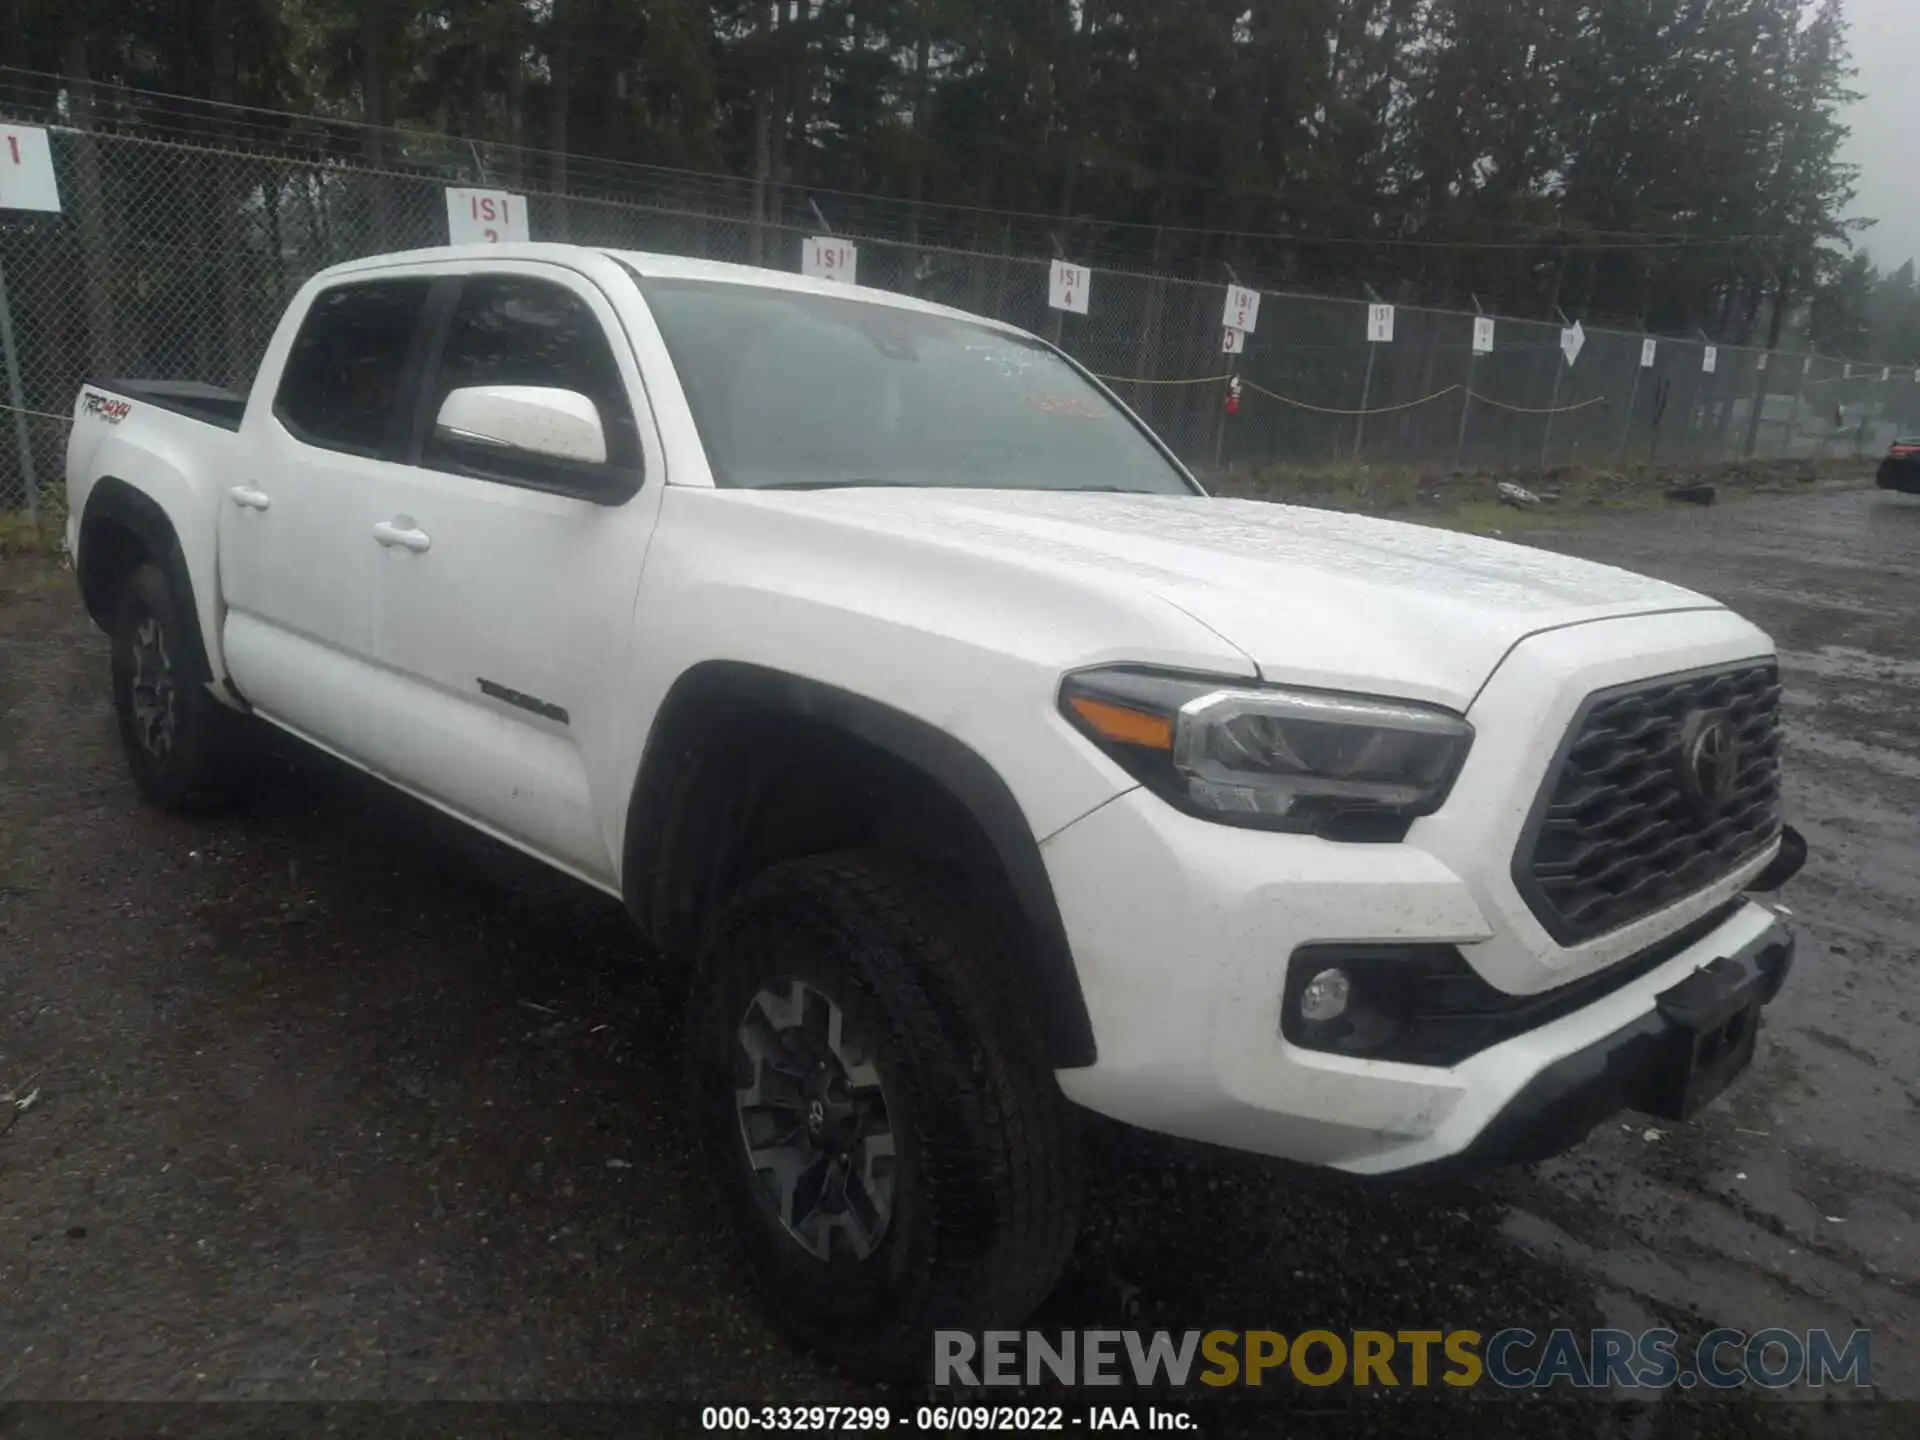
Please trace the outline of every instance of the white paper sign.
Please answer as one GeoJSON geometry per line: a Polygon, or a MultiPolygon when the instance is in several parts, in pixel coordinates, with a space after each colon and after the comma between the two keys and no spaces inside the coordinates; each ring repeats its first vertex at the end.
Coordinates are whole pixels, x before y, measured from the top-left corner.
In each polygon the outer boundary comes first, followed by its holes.
{"type": "Polygon", "coordinates": [[[1368,310],[1367,336],[1369,343],[1391,343],[1393,339],[1394,321],[1394,306],[1386,304],[1370,304],[1368,310]]]}
{"type": "Polygon", "coordinates": [[[502,191],[450,188],[446,190],[450,244],[524,242],[530,238],[525,197],[502,191]]]}
{"type": "Polygon", "coordinates": [[[0,126],[0,209],[60,212],[61,204],[46,131],[37,127],[0,126]]]}
{"type": "Polygon", "coordinates": [[[1851,363],[1846,363],[1843,368],[1843,379],[1850,380],[1853,376],[1853,367],[1851,363]]]}
{"type": "Polygon", "coordinates": [[[1883,383],[1890,379],[1891,372],[1890,367],[1883,367],[1881,378],[1883,383]]]}
{"type": "Polygon", "coordinates": [[[1576,321],[1571,327],[1561,330],[1560,345],[1568,365],[1573,365],[1584,346],[1584,332],[1582,324],[1576,321]]]}
{"type": "Polygon", "coordinates": [[[1769,356],[1768,352],[1763,351],[1758,353],[1757,358],[1756,368],[1758,372],[1765,372],[1768,368],[1769,360],[1769,356]]]}
{"type": "Polygon", "coordinates": [[[1495,346],[1495,320],[1491,317],[1481,316],[1474,319],[1472,348],[1475,355],[1492,353],[1495,346]]]}
{"type": "Polygon", "coordinates": [[[1245,340],[1245,332],[1231,327],[1223,327],[1223,354],[1238,354],[1244,352],[1245,340]]]}
{"type": "Polygon", "coordinates": [[[1255,331],[1260,301],[1260,291],[1230,285],[1227,290],[1223,319],[1224,326],[1249,333],[1255,331]]]}
{"type": "Polygon", "coordinates": [[[856,283],[857,263],[857,247],[846,240],[831,236],[809,237],[803,243],[801,274],[809,276],[852,284],[856,283]]]}
{"type": "Polygon", "coordinates": [[[1813,357],[1809,356],[1803,358],[1802,372],[1803,376],[1811,373],[1814,362],[1813,357]]]}
{"type": "Polygon", "coordinates": [[[1090,268],[1057,259],[1051,263],[1048,302],[1051,307],[1083,315],[1087,314],[1090,284],[1090,268]]]}
{"type": "Polygon", "coordinates": [[[1717,347],[1709,345],[1704,348],[1702,368],[1704,373],[1715,373],[1717,369],[1717,347]]]}
{"type": "Polygon", "coordinates": [[[1640,368],[1651,368],[1655,365],[1657,353],[1657,342],[1652,339],[1643,339],[1640,355],[1640,368]]]}

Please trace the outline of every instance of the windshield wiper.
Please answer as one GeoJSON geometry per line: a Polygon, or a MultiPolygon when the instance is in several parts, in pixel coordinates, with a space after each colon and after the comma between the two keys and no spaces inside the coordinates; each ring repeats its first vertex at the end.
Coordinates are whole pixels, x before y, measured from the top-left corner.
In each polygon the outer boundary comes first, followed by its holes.
{"type": "Polygon", "coordinates": [[[770,490],[813,490],[839,488],[879,487],[906,488],[929,488],[912,481],[891,480],[877,477],[850,477],[845,479],[775,481],[751,486],[746,488],[770,490]]]}

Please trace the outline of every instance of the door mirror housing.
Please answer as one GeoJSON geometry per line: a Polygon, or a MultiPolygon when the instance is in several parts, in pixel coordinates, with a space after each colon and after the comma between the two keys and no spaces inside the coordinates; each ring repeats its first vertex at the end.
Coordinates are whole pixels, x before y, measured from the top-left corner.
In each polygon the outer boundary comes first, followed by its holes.
{"type": "Polygon", "coordinates": [[[606,436],[596,404],[585,395],[570,390],[541,386],[491,385],[454,389],[443,400],[435,425],[435,443],[471,458],[492,454],[501,459],[522,457],[584,465],[604,465],[608,458],[606,436]]]}

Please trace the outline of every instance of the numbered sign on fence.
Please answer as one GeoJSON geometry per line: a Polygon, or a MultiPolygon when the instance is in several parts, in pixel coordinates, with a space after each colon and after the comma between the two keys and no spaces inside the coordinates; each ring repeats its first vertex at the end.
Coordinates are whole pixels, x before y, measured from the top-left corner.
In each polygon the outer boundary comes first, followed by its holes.
{"type": "Polygon", "coordinates": [[[1223,317],[1223,326],[1249,333],[1256,329],[1261,292],[1238,286],[1228,286],[1223,317]]]}
{"type": "Polygon", "coordinates": [[[808,237],[803,241],[801,273],[808,276],[847,283],[856,283],[857,265],[857,247],[844,239],[831,236],[808,237]]]}
{"type": "Polygon", "coordinates": [[[1386,304],[1371,304],[1368,310],[1367,337],[1370,343],[1392,343],[1394,328],[1394,306],[1386,304]]]}
{"type": "Polygon", "coordinates": [[[1561,330],[1560,343],[1566,362],[1569,366],[1575,364],[1585,342],[1583,325],[1577,321],[1571,326],[1561,330]]]}
{"type": "Polygon", "coordinates": [[[1708,345],[1703,350],[1702,369],[1704,373],[1715,373],[1717,369],[1717,346],[1708,345]]]}
{"type": "Polygon", "coordinates": [[[1802,370],[1802,376],[1809,375],[1812,371],[1814,363],[1814,357],[1810,356],[1803,357],[1802,370]]]}
{"type": "Polygon", "coordinates": [[[1843,367],[1843,380],[1851,380],[1853,377],[1853,367],[1851,363],[1846,363],[1843,367]]]}
{"type": "Polygon", "coordinates": [[[451,244],[523,242],[530,238],[525,197],[502,191],[450,187],[446,191],[449,237],[451,244]]]}
{"type": "Polygon", "coordinates": [[[1472,346],[1475,355],[1491,354],[1495,346],[1495,321],[1492,317],[1480,316],[1474,319],[1472,346]]]}
{"type": "Polygon", "coordinates": [[[0,209],[59,212],[61,204],[46,131],[38,127],[4,126],[0,128],[0,209]]]}
{"type": "Polygon", "coordinates": [[[1883,383],[1890,379],[1891,371],[1890,367],[1883,367],[1881,378],[1883,383]]]}
{"type": "Polygon", "coordinates": [[[1766,372],[1769,364],[1769,356],[1768,352],[1762,351],[1757,354],[1756,361],[1756,368],[1757,372],[1766,372]]]}
{"type": "Polygon", "coordinates": [[[1245,332],[1232,327],[1223,327],[1223,345],[1222,349],[1224,354],[1239,354],[1244,351],[1245,343],[1245,332]]]}
{"type": "Polygon", "coordinates": [[[1090,285],[1090,268],[1057,259],[1051,263],[1048,302],[1051,307],[1083,315],[1087,314],[1090,285]]]}
{"type": "Polygon", "coordinates": [[[1657,342],[1652,339],[1643,339],[1640,355],[1640,368],[1652,368],[1655,364],[1657,353],[1657,342]]]}

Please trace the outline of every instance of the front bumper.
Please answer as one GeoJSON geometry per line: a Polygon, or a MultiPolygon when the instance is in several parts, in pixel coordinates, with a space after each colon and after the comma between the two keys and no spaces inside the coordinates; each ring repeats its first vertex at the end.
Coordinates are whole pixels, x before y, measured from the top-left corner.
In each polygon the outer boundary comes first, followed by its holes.
{"type": "Polygon", "coordinates": [[[1790,970],[1796,942],[1789,928],[1776,921],[1737,953],[1716,958],[1656,997],[1654,1008],[1627,1025],[1542,1069],[1488,1124],[1456,1159],[1470,1166],[1539,1160],[1566,1150],[1612,1114],[1628,1109],[1671,1120],[1685,1120],[1725,1089],[1752,1061],[1760,1009],[1776,997],[1790,970]]]}
{"type": "MultiPolygon", "coordinates": [[[[1712,1018],[1677,1019],[1676,999],[1695,972],[1711,973],[1715,997],[1764,1004],[1778,990],[1792,946],[1773,911],[1738,896],[1780,858],[1778,846],[1662,918],[1665,930],[1705,929],[1671,955],[1586,1004],[1445,1066],[1376,1060],[1297,1047],[1282,1036],[1280,1022],[1288,959],[1304,945],[1337,941],[1450,943],[1472,961],[1496,934],[1473,889],[1441,860],[1414,845],[1346,845],[1217,825],[1179,813],[1143,790],[1125,794],[1050,838],[1043,848],[1088,1001],[1098,1052],[1095,1065],[1058,1072],[1065,1094],[1091,1109],[1143,1128],[1362,1174],[1398,1172],[1456,1159],[1523,1158],[1577,1143],[1596,1120],[1620,1107],[1667,1104],[1680,1029],[1712,1018]]],[[[1729,1069],[1702,1076],[1724,1085],[1752,1053],[1749,1033],[1729,1069]]]]}

